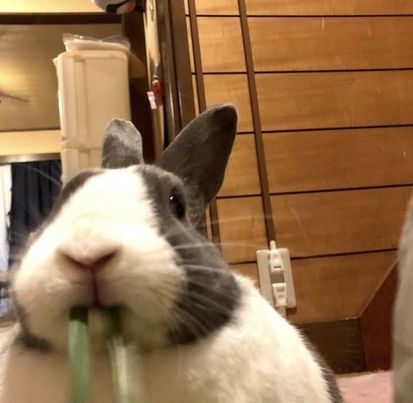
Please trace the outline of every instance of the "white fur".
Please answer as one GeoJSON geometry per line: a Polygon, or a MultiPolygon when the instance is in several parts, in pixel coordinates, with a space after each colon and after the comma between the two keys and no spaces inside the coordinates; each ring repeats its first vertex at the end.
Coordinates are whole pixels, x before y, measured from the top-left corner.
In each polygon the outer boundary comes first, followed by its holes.
{"type": "MultiPolygon", "coordinates": [[[[82,189],[74,194],[66,203],[58,215],[29,249],[16,274],[13,287],[18,302],[24,309],[26,320],[32,334],[50,341],[60,349],[65,349],[68,312],[72,306],[90,304],[92,296],[91,271],[77,267],[64,255],[86,260],[107,250],[118,249],[118,254],[110,266],[98,271],[99,297],[104,305],[124,305],[128,307],[127,333],[132,337],[138,337],[143,344],[162,344],[164,336],[164,321],[173,307],[180,287],[182,273],[173,260],[174,252],[167,242],[159,235],[153,211],[148,200],[143,180],[132,167],[127,169],[108,171],[103,174],[90,178],[82,189]]],[[[106,324],[103,316],[96,313],[92,317],[92,327],[96,348],[103,339],[106,324]]]]}
{"type": "MultiPolygon", "coordinates": [[[[36,336],[48,340],[54,347],[53,352],[46,353],[30,350],[14,342],[14,332],[11,332],[0,356],[0,403],[61,403],[65,401],[67,373],[66,345],[68,312],[71,306],[91,303],[90,272],[74,263],[66,256],[88,262],[106,251],[116,250],[117,254],[110,266],[102,269],[97,273],[100,301],[105,304],[121,304],[129,307],[126,335],[145,352],[133,358],[142,368],[139,384],[144,385],[145,403],[260,403],[329,402],[327,388],[320,369],[297,330],[275,312],[259,294],[250,281],[240,276],[236,277],[241,289],[241,302],[232,322],[198,342],[185,346],[165,347],[166,319],[174,306],[184,275],[174,262],[174,251],[158,232],[153,211],[148,201],[143,179],[132,168],[112,171],[90,178],[82,189],[68,200],[59,214],[27,252],[14,281],[14,289],[19,303],[24,309],[29,330],[36,336]]],[[[106,327],[105,319],[98,311],[92,315],[92,340],[95,347],[94,362],[94,402],[112,402],[110,369],[104,346],[106,327]]]]}
{"type": "MultiPolygon", "coordinates": [[[[329,402],[327,387],[322,377],[320,369],[303,343],[298,332],[274,311],[258,293],[249,280],[236,276],[244,294],[242,304],[233,323],[197,344],[157,350],[156,352],[142,354],[135,358],[142,364],[143,376],[139,383],[144,385],[145,403],[284,403],[307,402],[321,403],[329,402]]],[[[20,351],[15,347],[0,357],[0,378],[3,383],[1,387],[0,402],[60,403],[65,401],[66,381],[66,361],[64,355],[20,351]]],[[[94,381],[96,394],[93,401],[101,403],[111,402],[111,382],[107,360],[101,355],[95,360],[94,381]]]]}

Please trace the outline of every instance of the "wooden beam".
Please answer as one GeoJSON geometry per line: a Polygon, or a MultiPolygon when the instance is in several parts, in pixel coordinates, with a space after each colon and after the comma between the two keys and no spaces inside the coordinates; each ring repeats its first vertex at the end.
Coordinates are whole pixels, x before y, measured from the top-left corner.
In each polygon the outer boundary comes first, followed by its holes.
{"type": "Polygon", "coordinates": [[[390,269],[388,273],[364,309],[360,317],[360,325],[365,354],[366,366],[368,371],[386,370],[391,368],[392,347],[392,325],[393,309],[397,287],[397,261],[390,269]]]}

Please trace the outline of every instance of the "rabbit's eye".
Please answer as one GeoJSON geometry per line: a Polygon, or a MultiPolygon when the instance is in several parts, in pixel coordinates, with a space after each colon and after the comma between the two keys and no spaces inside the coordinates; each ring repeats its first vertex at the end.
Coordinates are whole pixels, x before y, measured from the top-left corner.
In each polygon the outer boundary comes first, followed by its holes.
{"type": "Polygon", "coordinates": [[[169,197],[169,201],[172,213],[179,219],[183,219],[185,216],[185,207],[180,197],[174,194],[173,194],[169,197]]]}

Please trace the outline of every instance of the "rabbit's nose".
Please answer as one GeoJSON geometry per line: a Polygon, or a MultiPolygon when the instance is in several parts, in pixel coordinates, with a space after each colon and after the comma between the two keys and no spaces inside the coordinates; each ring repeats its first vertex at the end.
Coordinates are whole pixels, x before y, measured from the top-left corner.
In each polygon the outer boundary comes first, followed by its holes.
{"type": "Polygon", "coordinates": [[[95,245],[81,244],[70,244],[62,245],[58,250],[58,254],[76,268],[84,270],[96,271],[113,263],[120,250],[120,248],[115,243],[100,243],[95,245]]]}

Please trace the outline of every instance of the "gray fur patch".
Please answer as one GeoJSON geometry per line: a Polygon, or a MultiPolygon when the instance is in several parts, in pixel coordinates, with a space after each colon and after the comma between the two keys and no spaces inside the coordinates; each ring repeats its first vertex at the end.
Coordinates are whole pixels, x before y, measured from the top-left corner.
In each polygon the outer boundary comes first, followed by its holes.
{"type": "Polygon", "coordinates": [[[216,246],[199,234],[187,217],[180,220],[174,216],[169,203],[169,196],[176,192],[186,205],[187,194],[182,181],[174,175],[152,166],[143,166],[137,168],[144,180],[149,194],[148,198],[153,201],[153,207],[156,213],[161,233],[175,250],[177,257],[177,264],[184,269],[186,277],[184,288],[176,307],[177,328],[170,330],[169,336],[172,344],[183,344],[192,343],[216,331],[233,319],[234,313],[240,302],[240,290],[231,271],[216,246]]]}
{"type": "Polygon", "coordinates": [[[178,176],[185,184],[189,198],[188,202],[189,218],[194,224],[199,224],[207,206],[216,195],[223,182],[225,170],[233,145],[237,128],[237,114],[233,105],[226,104],[212,107],[199,115],[189,123],[166,149],[156,163],[161,168],[178,176]]]}
{"type": "Polygon", "coordinates": [[[113,119],[107,127],[103,143],[102,162],[102,168],[123,168],[142,163],[143,159],[142,140],[139,132],[131,122],[120,119],[113,119]]]}

